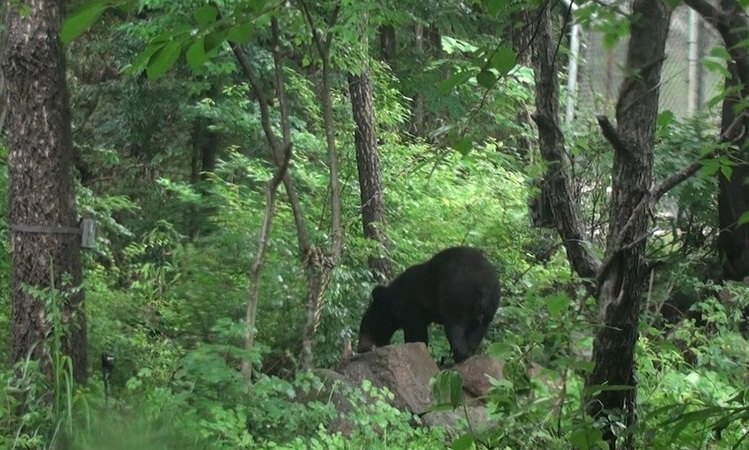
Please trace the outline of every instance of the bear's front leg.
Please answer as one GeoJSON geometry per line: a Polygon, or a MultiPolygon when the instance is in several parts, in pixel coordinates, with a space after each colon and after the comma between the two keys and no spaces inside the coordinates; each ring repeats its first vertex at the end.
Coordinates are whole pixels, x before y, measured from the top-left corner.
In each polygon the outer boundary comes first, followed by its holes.
{"type": "Polygon", "coordinates": [[[445,327],[446,334],[451,347],[455,363],[459,363],[473,354],[468,344],[467,335],[467,330],[465,325],[459,323],[455,324],[446,324],[445,327]]]}

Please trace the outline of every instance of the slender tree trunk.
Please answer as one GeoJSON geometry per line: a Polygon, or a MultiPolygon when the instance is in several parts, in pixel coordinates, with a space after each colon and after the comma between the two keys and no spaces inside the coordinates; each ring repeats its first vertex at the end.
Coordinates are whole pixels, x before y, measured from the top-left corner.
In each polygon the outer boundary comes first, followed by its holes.
{"type": "Polygon", "coordinates": [[[375,279],[382,283],[391,279],[394,275],[391,261],[385,255],[389,244],[385,230],[385,221],[384,202],[376,134],[376,123],[371,83],[369,77],[368,69],[365,67],[359,75],[349,74],[348,78],[353,116],[356,124],[355,135],[356,158],[359,180],[363,231],[365,237],[378,243],[378,254],[370,255],[368,263],[371,271],[375,279]]]}
{"type": "Polygon", "coordinates": [[[9,168],[10,184],[10,220],[12,255],[12,359],[18,361],[30,357],[41,361],[44,372],[51,377],[53,369],[49,336],[54,335],[53,326],[63,327],[62,351],[71,357],[75,380],[85,382],[87,365],[86,329],[81,282],[80,235],[74,231],[78,228],[73,178],[73,154],[68,93],[66,85],[64,55],[59,37],[64,2],[51,0],[7,4],[6,38],[2,66],[7,82],[9,168]],[[45,289],[51,287],[62,294],[62,304],[55,307],[61,310],[61,323],[52,323],[51,306],[47,300],[31,294],[28,289],[45,289]]]}
{"type": "MultiPolygon", "coordinates": [[[[424,137],[425,133],[425,112],[424,97],[421,93],[416,92],[413,97],[414,105],[411,120],[411,127],[415,136],[420,137],[424,137]]],[[[424,27],[418,22],[414,27],[414,32],[415,46],[417,57],[424,61],[427,59],[424,49],[424,27]]]]}
{"type": "MultiPolygon", "coordinates": [[[[601,324],[595,337],[593,351],[594,368],[586,384],[590,388],[600,386],[604,388],[589,403],[589,411],[594,418],[605,418],[609,412],[622,411],[624,423],[628,428],[636,424],[636,387],[634,353],[637,340],[641,302],[646,283],[648,272],[645,262],[645,251],[649,230],[649,213],[643,202],[651,194],[653,154],[661,72],[670,20],[671,10],[662,0],[634,0],[632,7],[631,33],[625,69],[626,76],[621,86],[616,109],[617,131],[603,118],[599,119],[605,135],[614,149],[613,177],[609,229],[607,237],[606,261],[599,276],[599,305],[601,324]],[[606,386],[625,387],[630,389],[605,389],[606,386]]],[[[603,431],[611,449],[616,448],[617,438],[608,424],[603,431]]],[[[623,448],[635,448],[631,435],[625,440],[623,448]]]]}
{"type": "MultiPolygon", "coordinates": [[[[244,348],[249,351],[253,348],[255,342],[257,306],[259,299],[259,282],[270,238],[275,209],[276,193],[290,162],[292,148],[288,147],[285,151],[284,161],[274,176],[268,182],[266,186],[265,198],[266,202],[263,218],[258,236],[258,244],[254,260],[249,273],[249,284],[245,319],[246,327],[244,341],[244,348]]],[[[252,376],[252,365],[250,360],[246,359],[242,361],[241,372],[248,382],[252,376]]]]}
{"type": "Polygon", "coordinates": [[[539,199],[545,209],[543,214],[554,223],[565,246],[570,264],[579,275],[586,279],[595,279],[600,263],[593,253],[583,231],[576,202],[572,196],[569,175],[569,162],[565,155],[564,140],[559,121],[559,83],[556,70],[554,50],[556,41],[552,35],[551,14],[548,7],[544,7],[538,14],[533,14],[537,21],[538,30],[532,43],[536,93],[535,97],[536,111],[533,117],[538,127],[540,153],[547,166],[541,187],[539,199]]]}
{"type": "MultiPolygon", "coordinates": [[[[305,369],[313,368],[315,355],[314,350],[315,339],[322,315],[325,296],[332,272],[340,258],[343,242],[341,215],[341,195],[335,133],[336,133],[331,92],[331,71],[330,50],[333,37],[332,31],[328,31],[325,35],[321,35],[304,0],[298,0],[311,32],[314,43],[319,53],[322,64],[321,84],[319,97],[322,108],[327,148],[330,182],[331,241],[329,256],[320,248],[313,247],[302,257],[309,288],[307,302],[307,311],[302,341],[302,364],[305,369]]],[[[337,6],[327,24],[330,28],[335,24],[339,11],[337,6]]]]}
{"type": "Polygon", "coordinates": [[[394,26],[390,25],[383,25],[379,27],[378,31],[380,43],[380,59],[388,64],[394,72],[397,70],[396,63],[396,31],[394,26]]]}
{"type": "MultiPolygon", "coordinates": [[[[308,283],[308,297],[314,292],[319,292],[315,279],[309,278],[308,261],[314,261],[318,251],[316,247],[312,246],[310,241],[301,207],[295,187],[289,174],[288,161],[291,139],[290,126],[283,71],[284,65],[280,41],[281,31],[277,20],[274,16],[271,20],[273,54],[275,71],[275,84],[281,121],[282,142],[280,144],[273,130],[269,100],[247,56],[238,44],[232,44],[232,49],[243,72],[252,86],[252,91],[260,109],[262,127],[273,159],[279,168],[279,173],[286,189],[289,202],[293,212],[297,233],[298,244],[308,283]]],[[[248,293],[248,303],[246,313],[246,323],[245,346],[248,350],[254,345],[256,313],[258,301],[257,294],[258,285],[263,265],[263,254],[258,253],[250,274],[250,285],[248,293]]],[[[266,214],[264,222],[266,229],[265,233],[269,236],[273,213],[272,209],[266,214]]],[[[245,362],[242,369],[245,375],[249,377],[252,368],[245,362]]],[[[273,190],[268,190],[267,206],[273,204],[273,190]]],[[[259,250],[264,251],[264,239],[261,235],[259,250]]]]}

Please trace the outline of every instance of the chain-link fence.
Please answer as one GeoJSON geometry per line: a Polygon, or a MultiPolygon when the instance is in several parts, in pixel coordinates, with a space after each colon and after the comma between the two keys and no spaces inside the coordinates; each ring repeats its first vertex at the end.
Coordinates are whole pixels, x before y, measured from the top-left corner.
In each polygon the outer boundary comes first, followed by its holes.
{"type": "MultiPolygon", "coordinates": [[[[680,6],[673,12],[662,74],[662,83],[660,95],[660,111],[669,110],[678,118],[687,118],[704,111],[710,101],[721,89],[724,81],[723,74],[714,69],[710,70],[704,63],[714,47],[722,45],[721,37],[692,10],[685,6],[680,6]]],[[[581,37],[582,45],[580,49],[576,106],[577,113],[584,111],[594,114],[612,115],[622,80],[628,42],[624,38],[611,48],[604,46],[604,37],[602,33],[583,30],[581,37]]]]}

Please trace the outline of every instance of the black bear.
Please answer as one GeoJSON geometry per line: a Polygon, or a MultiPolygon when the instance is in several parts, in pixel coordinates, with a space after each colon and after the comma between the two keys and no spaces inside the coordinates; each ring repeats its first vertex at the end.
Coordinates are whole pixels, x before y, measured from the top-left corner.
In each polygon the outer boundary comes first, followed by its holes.
{"type": "Polygon", "coordinates": [[[443,324],[456,364],[475,353],[499,305],[500,291],[498,275],[494,267],[479,250],[467,247],[452,247],[439,252],[428,261],[408,268],[387,286],[376,286],[372,292],[372,300],[361,321],[357,352],[366,352],[380,346],[388,345],[394,333],[399,329],[403,329],[405,342],[428,342],[428,324],[433,323],[443,324]]]}

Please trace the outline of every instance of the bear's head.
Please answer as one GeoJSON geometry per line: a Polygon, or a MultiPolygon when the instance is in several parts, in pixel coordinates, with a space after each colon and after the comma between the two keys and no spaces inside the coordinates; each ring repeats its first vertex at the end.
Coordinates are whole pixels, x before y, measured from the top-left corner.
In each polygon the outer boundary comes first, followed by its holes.
{"type": "Polygon", "coordinates": [[[388,345],[393,335],[398,330],[398,325],[391,298],[386,287],[377,285],[372,292],[372,300],[363,317],[360,326],[357,352],[362,353],[370,351],[377,347],[388,345]]]}

